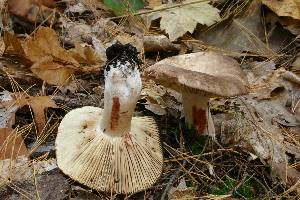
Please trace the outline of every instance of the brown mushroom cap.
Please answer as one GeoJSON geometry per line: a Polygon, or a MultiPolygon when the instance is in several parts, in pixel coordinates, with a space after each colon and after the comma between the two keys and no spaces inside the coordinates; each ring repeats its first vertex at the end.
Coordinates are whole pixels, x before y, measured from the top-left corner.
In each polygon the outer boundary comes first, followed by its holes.
{"type": "Polygon", "coordinates": [[[232,58],[213,52],[197,52],[199,53],[186,54],[167,58],[151,66],[145,70],[143,75],[147,78],[151,78],[158,82],[166,87],[173,89],[181,93],[183,90],[198,91],[202,91],[224,97],[241,95],[249,93],[249,89],[247,78],[237,62],[232,58]]]}
{"type": "Polygon", "coordinates": [[[132,193],[151,186],[157,181],[161,174],[163,162],[162,150],[156,123],[151,117],[133,117],[131,123],[131,132],[121,137],[111,137],[99,131],[99,123],[101,120],[103,109],[89,106],[73,110],[66,115],[60,124],[56,142],[56,147],[57,161],[59,168],[73,179],[96,190],[117,193],[132,193]]]}

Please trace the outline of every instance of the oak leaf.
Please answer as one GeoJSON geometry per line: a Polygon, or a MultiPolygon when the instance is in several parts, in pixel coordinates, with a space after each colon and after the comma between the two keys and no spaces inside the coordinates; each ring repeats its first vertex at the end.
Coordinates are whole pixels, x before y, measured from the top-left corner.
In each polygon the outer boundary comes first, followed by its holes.
{"type": "Polygon", "coordinates": [[[16,99],[17,100],[6,101],[1,104],[0,105],[3,106],[7,106],[18,105],[20,109],[21,108],[26,105],[30,106],[32,111],[34,114],[34,119],[36,123],[38,130],[38,132],[39,136],[42,132],[46,124],[46,117],[44,112],[45,108],[51,107],[54,108],[59,108],[52,99],[51,99],[47,96],[41,96],[33,97],[21,92],[17,92],[13,95],[12,95],[14,99],[16,99]]]}
{"type": "Polygon", "coordinates": [[[161,10],[160,11],[153,13],[148,16],[150,22],[158,18],[161,18],[160,25],[161,28],[166,31],[169,35],[170,40],[173,41],[182,36],[187,32],[193,33],[193,32],[196,27],[197,23],[203,24],[209,26],[216,22],[221,20],[219,13],[220,11],[209,4],[208,5],[208,1],[203,2],[199,2],[199,0],[186,0],[181,7],[175,7],[167,9],[169,7],[173,6],[178,4],[164,4],[160,6],[155,7],[154,10],[161,10]],[[167,8],[164,10],[161,9],[167,8]]]}

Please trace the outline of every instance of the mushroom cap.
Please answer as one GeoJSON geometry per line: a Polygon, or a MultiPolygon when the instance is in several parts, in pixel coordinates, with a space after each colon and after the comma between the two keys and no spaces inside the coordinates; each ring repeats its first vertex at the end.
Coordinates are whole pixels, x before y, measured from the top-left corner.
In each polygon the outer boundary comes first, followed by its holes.
{"type": "Polygon", "coordinates": [[[146,78],[150,78],[169,88],[173,89],[180,92],[188,91],[194,93],[202,91],[201,92],[214,94],[214,96],[218,96],[227,97],[241,95],[249,93],[249,85],[246,76],[235,59],[213,52],[199,52],[197,53],[185,54],[164,59],[146,69],[142,75],[146,78]]]}
{"type": "Polygon", "coordinates": [[[131,123],[131,132],[121,137],[110,137],[99,131],[99,123],[101,119],[103,110],[100,108],[87,106],[73,110],[64,117],[58,129],[58,134],[56,140],[56,146],[57,164],[62,171],[73,179],[91,188],[105,192],[122,193],[132,193],[151,186],[155,183],[160,176],[162,171],[163,163],[162,149],[157,126],[153,118],[147,117],[133,117],[131,123]]]}

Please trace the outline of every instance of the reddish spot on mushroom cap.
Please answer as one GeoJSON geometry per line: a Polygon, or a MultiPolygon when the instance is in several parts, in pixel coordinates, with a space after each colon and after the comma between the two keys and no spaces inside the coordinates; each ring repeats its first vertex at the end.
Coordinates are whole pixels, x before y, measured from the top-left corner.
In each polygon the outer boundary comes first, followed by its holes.
{"type": "Polygon", "coordinates": [[[194,125],[197,130],[198,130],[199,134],[203,135],[204,134],[207,127],[207,123],[208,123],[207,121],[206,110],[201,109],[197,109],[197,108],[194,104],[192,107],[192,108],[193,125],[194,125]]]}
{"type": "Polygon", "coordinates": [[[111,129],[112,131],[116,131],[117,129],[118,123],[120,116],[120,105],[119,98],[117,97],[113,97],[113,104],[111,114],[111,129]]]}

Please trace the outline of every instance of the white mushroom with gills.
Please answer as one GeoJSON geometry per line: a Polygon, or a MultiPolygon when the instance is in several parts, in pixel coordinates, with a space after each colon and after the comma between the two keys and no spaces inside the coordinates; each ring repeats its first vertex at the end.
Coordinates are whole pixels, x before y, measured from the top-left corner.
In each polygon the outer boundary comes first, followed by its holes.
{"type": "Polygon", "coordinates": [[[241,95],[249,93],[249,85],[246,76],[235,59],[213,52],[199,52],[197,53],[185,54],[164,59],[146,69],[143,74],[144,77],[155,81],[168,88],[173,89],[182,94],[182,97],[185,120],[190,126],[193,125],[198,130],[199,134],[204,134],[215,138],[215,128],[211,116],[209,106],[210,97],[229,97],[241,95]]]}
{"type": "Polygon", "coordinates": [[[56,140],[56,148],[57,162],[59,167],[62,171],[73,179],[93,189],[106,192],[119,193],[132,193],[149,187],[155,183],[162,173],[163,161],[162,149],[158,129],[155,120],[150,117],[132,117],[137,102],[140,97],[142,85],[139,67],[140,61],[137,57],[136,48],[128,44],[126,45],[114,45],[108,48],[106,53],[108,60],[104,71],[105,75],[104,109],[87,106],[73,110],[64,117],[58,129],[58,134],[56,140]]]}

